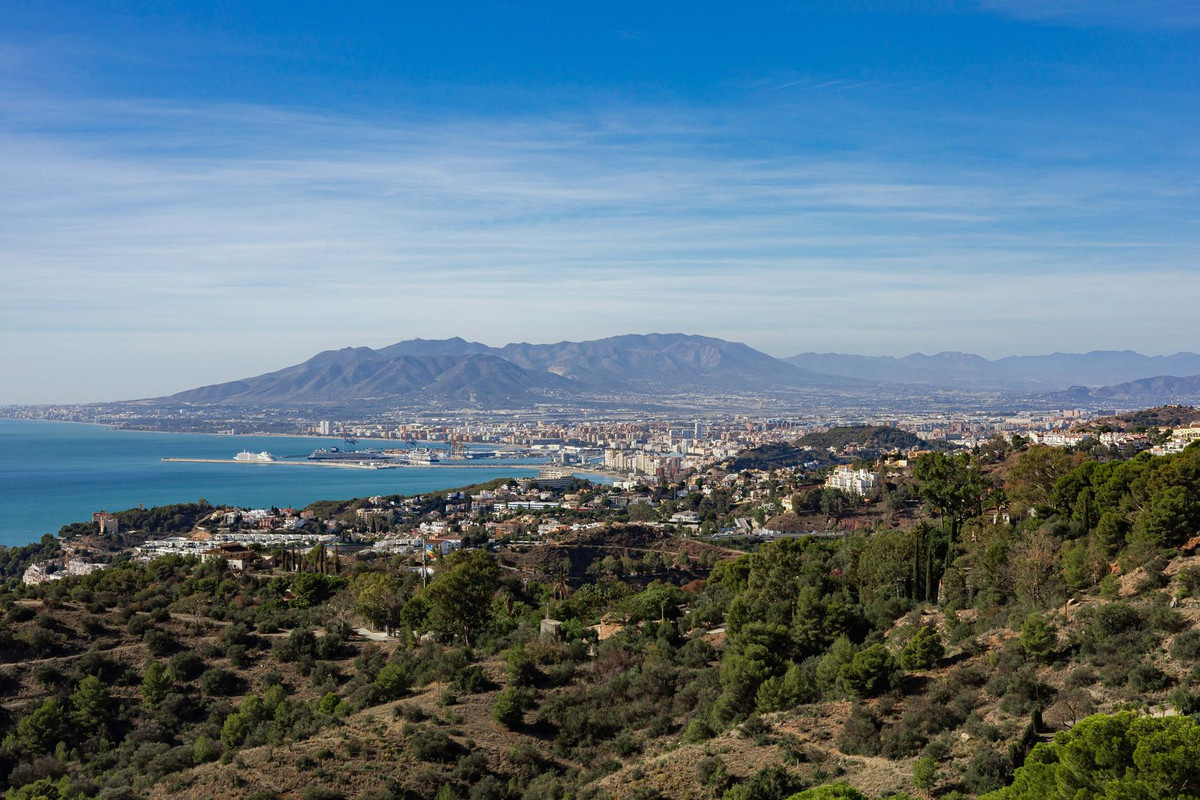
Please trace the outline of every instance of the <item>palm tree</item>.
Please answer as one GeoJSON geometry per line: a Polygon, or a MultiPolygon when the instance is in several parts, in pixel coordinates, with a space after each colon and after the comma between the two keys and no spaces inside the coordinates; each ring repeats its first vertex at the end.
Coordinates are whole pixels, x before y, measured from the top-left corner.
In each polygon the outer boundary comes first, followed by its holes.
{"type": "Polygon", "coordinates": [[[570,595],[570,588],[567,582],[567,575],[563,572],[559,572],[555,577],[555,582],[553,585],[553,596],[558,600],[564,600],[570,595]]]}

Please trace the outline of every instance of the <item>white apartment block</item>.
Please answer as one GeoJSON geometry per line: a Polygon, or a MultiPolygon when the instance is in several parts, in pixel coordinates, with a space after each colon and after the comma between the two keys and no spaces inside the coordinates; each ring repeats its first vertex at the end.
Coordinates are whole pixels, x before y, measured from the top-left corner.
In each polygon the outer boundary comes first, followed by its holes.
{"type": "Polygon", "coordinates": [[[845,465],[839,465],[829,476],[825,482],[826,487],[839,489],[845,492],[862,496],[867,494],[877,488],[879,483],[879,474],[863,469],[857,470],[845,465]]]}

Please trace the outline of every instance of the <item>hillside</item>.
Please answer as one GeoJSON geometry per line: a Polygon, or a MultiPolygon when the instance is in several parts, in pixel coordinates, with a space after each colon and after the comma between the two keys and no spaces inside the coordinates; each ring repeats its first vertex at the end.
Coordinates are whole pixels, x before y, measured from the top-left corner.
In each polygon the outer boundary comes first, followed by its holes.
{"type": "MultiPolygon", "coordinates": [[[[1186,500],[1200,492],[1200,445],[1171,456],[1102,462],[1053,448],[1031,447],[1007,454],[1005,471],[984,473],[976,456],[926,453],[900,481],[936,514],[843,537],[779,539],[741,554],[649,524],[627,524],[601,504],[589,524],[528,544],[461,550],[437,561],[427,587],[413,570],[416,556],[326,558],[320,549],[256,572],[178,556],[122,564],[45,585],[0,587],[5,626],[0,651],[4,690],[0,779],[13,797],[449,798],[702,798],[783,800],[807,788],[841,780],[871,799],[910,796],[1037,798],[1051,746],[1106,750],[1119,769],[1077,760],[1073,780],[1100,788],[1072,796],[1094,798],[1114,782],[1130,797],[1180,797],[1200,774],[1200,732],[1186,715],[1200,709],[1200,509],[1186,500]],[[993,479],[1001,483],[1011,523],[983,509],[993,479]]],[[[426,519],[446,517],[448,496],[382,500],[426,519]]],[[[748,515],[770,504],[715,495],[690,498],[700,506],[748,515]]],[[[370,502],[318,504],[341,522],[357,521],[370,502]]],[[[680,498],[678,484],[661,488],[666,516],[680,498]]],[[[545,517],[521,514],[513,519],[531,527],[545,517]]],[[[226,514],[213,512],[198,522],[213,527],[226,514]]]]}
{"type": "Polygon", "coordinates": [[[1178,377],[1166,375],[1140,379],[1110,386],[1101,387],[1092,391],[1092,396],[1102,399],[1139,404],[1194,402],[1200,400],[1200,374],[1187,377],[1178,377]]]}
{"type": "Polygon", "coordinates": [[[1200,409],[1192,406],[1169,405],[1149,408],[1110,417],[1102,417],[1091,421],[1086,427],[1090,429],[1098,429],[1105,426],[1117,430],[1138,432],[1162,428],[1174,428],[1194,425],[1200,422],[1200,409]]]}
{"type": "MultiPolygon", "coordinates": [[[[158,569],[159,588],[140,602],[117,601],[112,612],[88,610],[78,601],[17,600],[7,612],[14,638],[21,642],[46,629],[58,637],[51,657],[8,663],[6,705],[14,709],[37,707],[45,677],[81,684],[91,674],[111,682],[110,696],[131,707],[146,702],[145,664],[166,663],[173,673],[157,703],[166,715],[101,723],[100,730],[145,738],[155,718],[168,742],[145,741],[134,749],[147,764],[132,775],[113,774],[153,798],[433,797],[447,785],[462,793],[482,784],[496,797],[530,796],[531,787],[564,787],[590,773],[591,797],[642,798],[651,789],[668,798],[708,798],[739,786],[756,789],[752,797],[779,797],[764,787],[781,785],[792,791],[837,778],[875,798],[914,790],[913,771],[923,754],[936,764],[933,786],[938,795],[957,789],[970,796],[999,785],[1007,758],[1095,711],[1137,702],[1164,703],[1172,685],[1185,685],[1200,650],[1200,601],[1188,597],[1173,611],[1155,598],[1187,592],[1200,559],[1193,556],[1168,562],[1160,589],[1138,589],[1153,578],[1135,571],[1109,601],[1095,594],[1045,617],[1052,638],[1041,640],[970,613],[913,612],[886,628],[880,640],[897,652],[917,652],[911,642],[923,631],[934,631],[945,645],[930,667],[911,671],[895,692],[851,701],[809,697],[793,708],[774,710],[759,690],[763,713],[712,736],[684,723],[700,698],[720,699],[719,666],[732,643],[696,624],[705,596],[694,597],[667,659],[652,654],[657,626],[619,633],[590,658],[569,643],[529,640],[523,678],[515,680],[512,651],[464,662],[464,651],[426,645],[411,652],[403,640],[320,634],[307,645],[301,624],[313,614],[283,609],[283,630],[250,631],[214,606],[204,609],[198,626],[192,613],[139,612],[149,598],[186,590],[186,571],[158,569]],[[532,708],[512,728],[497,723],[493,712],[512,685],[525,686],[532,708]],[[390,700],[379,677],[387,664],[405,665],[411,687],[390,700]],[[223,705],[247,726],[205,726],[202,708],[223,705]],[[1030,734],[1027,721],[1041,696],[1040,731],[1030,734]],[[170,745],[180,724],[193,730],[183,745],[170,745]],[[239,740],[234,758],[220,755],[239,740]]],[[[57,769],[50,763],[16,767],[20,780],[57,769]]],[[[239,579],[238,595],[248,598],[263,591],[239,579]]],[[[112,581],[86,581],[101,599],[112,581]]],[[[266,611],[261,598],[247,608],[266,611]]]]}
{"type": "Polygon", "coordinates": [[[820,459],[823,454],[787,443],[770,443],[740,451],[732,461],[728,464],[728,468],[734,471],[772,469],[797,466],[807,462],[820,459]]]}
{"type": "Polygon", "coordinates": [[[848,447],[855,446],[869,450],[908,449],[928,446],[924,440],[912,433],[885,426],[835,426],[824,432],[809,433],[797,440],[796,446],[817,450],[827,450],[832,448],[840,451],[848,447]]]}

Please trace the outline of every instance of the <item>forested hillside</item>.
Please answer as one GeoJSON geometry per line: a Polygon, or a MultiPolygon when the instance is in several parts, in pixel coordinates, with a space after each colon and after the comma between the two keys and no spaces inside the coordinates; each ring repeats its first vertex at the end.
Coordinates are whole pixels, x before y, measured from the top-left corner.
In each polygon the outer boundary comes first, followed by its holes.
{"type": "MultiPolygon", "coordinates": [[[[623,559],[630,567],[589,570],[585,583],[531,578],[511,549],[460,551],[439,562],[426,587],[404,557],[353,560],[335,571],[319,553],[304,561],[321,571],[241,573],[180,556],[132,563],[39,586],[7,585],[0,594],[3,708],[0,768],[10,798],[140,797],[599,798],[973,797],[1186,797],[1200,788],[1200,743],[1191,714],[1200,708],[1200,539],[1200,444],[1174,456],[1100,462],[1068,450],[988,448],[974,454],[920,456],[905,483],[924,509],[917,525],[877,528],[836,539],[782,539],[718,561],[698,580],[687,539],[675,539],[678,558],[623,559]]],[[[579,543],[563,538],[541,544],[548,564],[579,543]]],[[[584,544],[595,550],[620,529],[595,529],[584,544]]]]}
{"type": "Polygon", "coordinates": [[[856,446],[872,450],[905,449],[926,446],[926,442],[914,434],[887,426],[873,426],[856,425],[852,426],[835,426],[826,431],[806,434],[796,442],[797,446],[820,450],[836,449],[842,450],[850,446],[856,446]]]}

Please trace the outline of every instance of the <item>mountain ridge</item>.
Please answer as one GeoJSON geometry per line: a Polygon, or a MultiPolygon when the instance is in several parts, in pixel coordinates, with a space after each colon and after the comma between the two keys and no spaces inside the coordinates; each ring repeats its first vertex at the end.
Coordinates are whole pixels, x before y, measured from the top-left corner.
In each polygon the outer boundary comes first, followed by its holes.
{"type": "Polygon", "coordinates": [[[458,338],[439,340],[410,339],[381,348],[352,347],[324,351],[297,365],[243,379],[191,389],[165,398],[173,402],[228,404],[278,404],[341,403],[375,400],[461,404],[481,408],[513,407],[555,399],[588,400],[599,393],[670,394],[682,391],[783,391],[845,382],[791,365],[743,344],[693,334],[632,334],[582,342],[565,341],[549,344],[513,343],[497,348],[458,338]]]}
{"type": "Polygon", "coordinates": [[[496,347],[460,338],[403,340],[381,348],[347,347],[323,351],[301,363],[252,377],[199,387],[154,400],[190,403],[238,405],[288,405],[370,403],[453,405],[483,409],[521,407],[544,402],[599,402],[617,396],[659,398],[688,393],[748,393],[784,395],[818,391],[868,392],[895,386],[970,391],[1011,391],[1096,400],[1163,397],[1181,392],[1190,397],[1194,393],[1186,377],[1167,381],[1163,367],[1177,368],[1182,376],[1200,375],[1200,355],[1183,351],[1169,356],[1147,356],[1131,351],[1094,351],[1082,354],[1058,353],[1042,356],[1013,356],[991,360],[966,352],[913,353],[902,357],[877,357],[829,353],[804,353],[781,360],[741,343],[696,334],[653,333],[621,335],[592,340],[543,343],[515,342],[496,347]],[[1121,389],[1122,384],[1155,379],[1158,383],[1121,389]]]}

